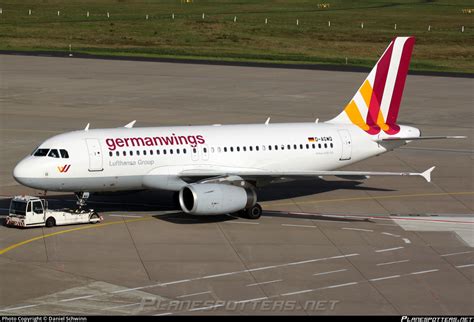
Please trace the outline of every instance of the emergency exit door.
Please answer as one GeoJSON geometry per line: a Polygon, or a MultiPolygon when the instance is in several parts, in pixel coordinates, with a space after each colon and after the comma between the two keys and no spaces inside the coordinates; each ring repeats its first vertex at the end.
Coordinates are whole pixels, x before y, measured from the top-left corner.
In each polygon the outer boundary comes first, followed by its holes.
{"type": "Polygon", "coordinates": [[[100,143],[98,139],[86,139],[87,149],[88,147],[89,159],[89,171],[102,171],[103,169],[103,160],[101,148],[100,143]]]}

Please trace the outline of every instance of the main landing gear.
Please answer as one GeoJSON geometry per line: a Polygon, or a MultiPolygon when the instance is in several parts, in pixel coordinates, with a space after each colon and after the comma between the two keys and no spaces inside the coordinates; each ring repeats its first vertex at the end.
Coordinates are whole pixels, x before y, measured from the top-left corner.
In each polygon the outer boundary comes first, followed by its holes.
{"type": "Polygon", "coordinates": [[[258,219],[261,217],[262,213],[262,208],[257,202],[255,205],[247,209],[244,209],[244,213],[247,218],[252,219],[258,219]]]}
{"type": "Polygon", "coordinates": [[[85,205],[86,207],[86,202],[90,195],[90,193],[88,192],[76,192],[75,195],[77,199],[76,205],[77,204],[79,210],[81,210],[85,205]]]}

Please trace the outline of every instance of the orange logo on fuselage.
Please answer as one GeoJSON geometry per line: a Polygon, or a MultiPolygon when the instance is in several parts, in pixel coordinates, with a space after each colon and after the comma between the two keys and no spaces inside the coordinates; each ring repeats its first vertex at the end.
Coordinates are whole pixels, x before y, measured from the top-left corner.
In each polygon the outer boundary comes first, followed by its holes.
{"type": "Polygon", "coordinates": [[[66,173],[69,169],[71,165],[63,165],[65,166],[60,167],[62,166],[58,166],[57,168],[60,173],[66,173]]]}

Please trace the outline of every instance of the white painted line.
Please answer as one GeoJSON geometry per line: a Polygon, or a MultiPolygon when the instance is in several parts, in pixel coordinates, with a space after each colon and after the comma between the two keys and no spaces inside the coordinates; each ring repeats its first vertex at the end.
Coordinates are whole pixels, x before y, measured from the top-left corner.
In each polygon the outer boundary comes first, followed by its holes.
{"type": "Polygon", "coordinates": [[[199,295],[208,294],[212,292],[210,291],[204,291],[206,292],[201,292],[197,293],[187,294],[179,296],[176,297],[178,298],[183,298],[195,296],[199,295]]]}
{"type": "Polygon", "coordinates": [[[273,283],[284,281],[281,279],[277,280],[275,280],[264,282],[249,284],[245,286],[249,287],[252,286],[263,285],[273,283]]]}
{"type": "Polygon", "coordinates": [[[152,316],[162,316],[171,315],[174,313],[170,312],[165,312],[167,313],[159,313],[152,316]]]}
{"type": "Polygon", "coordinates": [[[279,265],[272,265],[274,266],[269,266],[257,268],[249,269],[246,271],[250,272],[262,270],[273,269],[271,268],[275,268],[279,265]]]}
{"type": "Polygon", "coordinates": [[[316,226],[305,225],[301,225],[285,224],[281,224],[281,226],[292,227],[297,227],[312,228],[316,228],[316,226]]]}
{"type": "Polygon", "coordinates": [[[133,218],[142,218],[143,216],[127,215],[108,215],[111,217],[118,217],[133,218]]]}
{"type": "Polygon", "coordinates": [[[330,271],[318,273],[313,274],[313,276],[316,276],[329,274],[339,272],[346,271],[349,269],[342,269],[338,270],[330,271]]]}
{"type": "Polygon", "coordinates": [[[398,237],[398,238],[402,236],[394,234],[391,233],[383,232],[380,234],[388,235],[389,236],[398,237]]]}
{"type": "Polygon", "coordinates": [[[126,307],[133,306],[141,304],[141,302],[137,302],[139,303],[126,304],[112,307],[105,308],[102,310],[114,310],[114,309],[126,307]]]}
{"type": "Polygon", "coordinates": [[[63,299],[58,302],[67,302],[76,300],[80,299],[91,298],[89,297],[93,297],[96,295],[86,295],[88,296],[74,297],[76,298],[63,299]]]}
{"type": "Polygon", "coordinates": [[[468,264],[464,265],[454,266],[457,268],[461,268],[470,267],[474,266],[474,264],[468,264]]]}
{"type": "Polygon", "coordinates": [[[330,259],[334,259],[343,258],[356,256],[360,255],[357,253],[352,253],[354,254],[342,255],[330,257],[328,258],[330,259]]]}
{"type": "Polygon", "coordinates": [[[165,286],[175,284],[183,283],[191,281],[191,279],[187,279],[183,280],[175,281],[165,283],[161,283],[160,286],[165,286]]]}
{"type": "Polygon", "coordinates": [[[439,255],[443,257],[458,255],[471,253],[474,251],[463,251],[465,252],[461,252],[451,253],[445,254],[439,255]]]}
{"type": "Polygon", "coordinates": [[[401,247],[390,248],[386,249],[375,250],[375,252],[379,253],[382,252],[394,251],[395,250],[403,249],[404,247],[401,246],[401,247]]]}
{"type": "Polygon", "coordinates": [[[226,304],[218,304],[216,305],[204,307],[196,308],[189,310],[190,312],[193,311],[205,310],[217,307],[221,307],[225,305],[226,304]]]}
{"type": "Polygon", "coordinates": [[[240,224],[258,225],[259,225],[259,223],[249,222],[244,222],[238,221],[240,222],[234,221],[227,221],[224,223],[240,224]]]}
{"type": "Polygon", "coordinates": [[[29,305],[17,307],[9,308],[1,310],[0,311],[6,312],[9,311],[18,310],[26,308],[35,307],[40,305],[41,304],[36,304],[34,305],[29,305]]]}
{"type": "Polygon", "coordinates": [[[238,271],[234,272],[231,272],[218,274],[206,276],[202,277],[202,279],[207,279],[212,278],[225,276],[237,274],[241,272],[242,271],[238,271]]]}
{"type": "Polygon", "coordinates": [[[360,255],[357,253],[352,253],[354,254],[341,255],[330,257],[314,259],[304,261],[288,263],[270,266],[256,268],[238,271],[236,271],[200,277],[177,281],[170,281],[172,282],[154,284],[137,287],[114,291],[109,293],[98,294],[97,296],[110,294],[114,294],[132,291],[145,289],[157,287],[165,285],[194,281],[213,278],[238,274],[247,273],[255,271],[267,270],[270,269],[284,267],[309,263],[327,260],[334,259],[350,257],[360,255]]]}
{"type": "Polygon", "coordinates": [[[305,290],[293,292],[280,294],[280,296],[288,296],[293,295],[306,293],[315,291],[315,289],[309,289],[305,290]]]}
{"type": "Polygon", "coordinates": [[[356,228],[352,228],[344,227],[341,229],[348,230],[360,231],[369,232],[373,232],[373,230],[364,229],[356,228]]]}
{"type": "Polygon", "coordinates": [[[358,282],[352,282],[343,284],[335,285],[334,285],[326,287],[324,288],[337,288],[347,286],[358,284],[358,282]]]}
{"type": "Polygon", "coordinates": [[[401,276],[399,275],[395,275],[391,276],[381,277],[379,278],[369,279],[369,281],[378,281],[383,280],[397,278],[401,276]]]}
{"type": "Polygon", "coordinates": [[[409,239],[405,238],[403,238],[403,241],[407,244],[411,244],[411,241],[409,239]]]}
{"type": "Polygon", "coordinates": [[[259,301],[264,300],[269,298],[266,297],[263,297],[259,298],[251,299],[247,300],[235,301],[234,303],[238,304],[239,303],[245,303],[259,301]]]}
{"type": "Polygon", "coordinates": [[[375,265],[380,266],[395,264],[398,263],[409,262],[409,260],[407,259],[405,260],[395,261],[389,262],[379,263],[375,265]]]}
{"type": "Polygon", "coordinates": [[[439,269],[433,269],[431,270],[421,271],[409,273],[412,275],[424,274],[427,273],[439,271],[439,269]]]}

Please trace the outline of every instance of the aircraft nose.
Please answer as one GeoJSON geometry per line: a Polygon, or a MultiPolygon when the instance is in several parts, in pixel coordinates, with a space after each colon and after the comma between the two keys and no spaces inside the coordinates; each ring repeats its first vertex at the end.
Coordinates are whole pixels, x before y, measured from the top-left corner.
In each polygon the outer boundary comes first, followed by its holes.
{"type": "Polygon", "coordinates": [[[13,176],[15,180],[19,183],[24,185],[25,184],[25,180],[27,177],[27,171],[24,161],[20,161],[15,167],[13,171],[13,176]]]}

